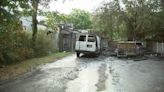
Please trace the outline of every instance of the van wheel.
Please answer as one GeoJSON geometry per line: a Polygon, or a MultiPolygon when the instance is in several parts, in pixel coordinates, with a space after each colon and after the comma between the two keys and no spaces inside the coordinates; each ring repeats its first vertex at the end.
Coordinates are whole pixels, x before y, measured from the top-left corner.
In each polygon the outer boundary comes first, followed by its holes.
{"type": "Polygon", "coordinates": [[[81,56],[80,55],[80,53],[78,52],[76,52],[77,57],[81,56]]]}

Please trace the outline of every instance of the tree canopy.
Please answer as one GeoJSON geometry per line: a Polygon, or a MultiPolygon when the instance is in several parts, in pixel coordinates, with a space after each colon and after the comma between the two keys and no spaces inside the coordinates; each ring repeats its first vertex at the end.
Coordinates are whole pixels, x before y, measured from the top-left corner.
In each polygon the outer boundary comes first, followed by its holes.
{"type": "Polygon", "coordinates": [[[163,6],[163,0],[155,0],[157,1],[151,0],[113,0],[102,5],[95,13],[93,20],[93,25],[96,31],[99,31],[105,34],[106,36],[106,32],[112,39],[132,40],[138,40],[149,39],[155,37],[158,32],[158,31],[162,31],[164,30],[163,25],[164,27],[164,22],[162,21],[164,17],[163,6]]]}
{"type": "Polygon", "coordinates": [[[69,24],[73,24],[76,29],[90,29],[91,27],[92,22],[91,21],[91,14],[88,12],[84,10],[77,9],[73,9],[73,11],[69,14],[65,14],[57,12],[42,12],[39,14],[47,17],[47,19],[46,24],[50,27],[54,29],[56,28],[58,24],[68,23],[69,24]]]}
{"type": "Polygon", "coordinates": [[[91,28],[91,14],[88,12],[84,10],[77,9],[73,9],[73,10],[69,15],[69,20],[72,24],[73,22],[73,26],[74,25],[76,29],[87,29],[91,28]]]}

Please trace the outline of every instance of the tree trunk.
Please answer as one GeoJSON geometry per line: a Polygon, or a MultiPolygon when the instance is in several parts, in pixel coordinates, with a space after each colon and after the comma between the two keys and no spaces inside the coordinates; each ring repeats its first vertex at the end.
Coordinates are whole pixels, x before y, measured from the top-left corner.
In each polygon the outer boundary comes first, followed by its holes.
{"type": "Polygon", "coordinates": [[[127,40],[129,41],[133,41],[134,39],[134,35],[133,26],[132,28],[131,24],[127,24],[128,29],[127,32],[127,40]]]}
{"type": "Polygon", "coordinates": [[[38,31],[37,27],[37,23],[38,25],[37,20],[37,16],[38,6],[39,0],[32,0],[32,8],[33,6],[32,11],[32,32],[33,30],[32,37],[32,41],[33,47],[35,47],[35,43],[37,38],[37,29],[38,31]]]}

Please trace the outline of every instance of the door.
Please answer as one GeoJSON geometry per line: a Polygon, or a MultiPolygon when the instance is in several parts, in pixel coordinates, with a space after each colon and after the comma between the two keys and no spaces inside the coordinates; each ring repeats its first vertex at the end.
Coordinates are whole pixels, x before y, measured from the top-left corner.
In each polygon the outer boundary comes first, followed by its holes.
{"type": "Polygon", "coordinates": [[[78,43],[79,47],[79,50],[82,51],[86,51],[86,47],[87,49],[86,45],[87,41],[86,43],[86,35],[80,35],[78,43]]]}
{"type": "Polygon", "coordinates": [[[94,52],[96,51],[96,45],[97,47],[96,42],[96,36],[89,35],[87,39],[87,44],[86,45],[87,49],[85,50],[89,51],[94,52]]]}

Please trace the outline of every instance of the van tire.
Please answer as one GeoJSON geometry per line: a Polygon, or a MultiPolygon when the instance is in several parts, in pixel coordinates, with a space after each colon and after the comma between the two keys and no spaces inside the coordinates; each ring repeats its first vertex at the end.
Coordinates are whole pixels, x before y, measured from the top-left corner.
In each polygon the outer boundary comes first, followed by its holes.
{"type": "Polygon", "coordinates": [[[78,52],[76,52],[77,57],[81,56],[80,55],[80,53],[78,52]]]}

